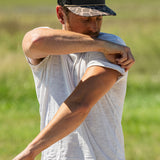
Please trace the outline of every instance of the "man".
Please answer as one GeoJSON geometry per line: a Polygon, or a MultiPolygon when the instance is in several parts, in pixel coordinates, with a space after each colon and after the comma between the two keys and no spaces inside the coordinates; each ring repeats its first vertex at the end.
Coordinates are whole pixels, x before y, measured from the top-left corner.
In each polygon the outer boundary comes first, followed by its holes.
{"type": "Polygon", "coordinates": [[[39,153],[43,151],[42,156],[42,160],[125,160],[124,152],[123,133],[122,134],[121,120],[124,100],[126,91],[127,73],[128,69],[133,65],[134,59],[129,49],[119,37],[111,34],[100,33],[102,21],[102,16],[113,15],[116,13],[105,5],[105,0],[59,0],[57,8],[57,16],[62,25],[63,29],[59,30],[44,27],[35,29],[27,33],[23,40],[23,49],[33,72],[37,94],[40,105],[41,127],[41,131],[37,137],[27,146],[25,150],[18,155],[14,160],[33,160],[39,153]]]}

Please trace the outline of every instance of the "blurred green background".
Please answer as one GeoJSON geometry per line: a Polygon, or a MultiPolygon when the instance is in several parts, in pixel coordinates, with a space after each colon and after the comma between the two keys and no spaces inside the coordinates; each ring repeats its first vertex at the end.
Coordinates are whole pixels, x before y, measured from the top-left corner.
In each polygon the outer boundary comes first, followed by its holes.
{"type": "MultiPolygon", "coordinates": [[[[124,0],[113,0],[112,2],[108,0],[108,5],[117,12],[117,17],[104,17],[104,21],[102,31],[115,34],[121,37],[131,48],[136,60],[136,63],[129,73],[127,94],[125,103],[122,123],[124,132],[126,155],[126,160],[160,160],[160,66],[159,68],[160,60],[160,8],[160,0],[136,0],[132,1],[124,0]]],[[[48,26],[54,28],[61,28],[61,26],[56,18],[55,10],[56,2],[55,0],[30,0],[26,1],[16,0],[13,1],[9,0],[0,1],[0,83],[0,156],[0,160],[10,160],[17,154],[36,136],[39,131],[39,110],[31,71],[26,61],[21,48],[21,42],[23,37],[26,32],[36,27],[43,26],[48,26]]],[[[39,160],[40,156],[35,159],[39,160]]]]}

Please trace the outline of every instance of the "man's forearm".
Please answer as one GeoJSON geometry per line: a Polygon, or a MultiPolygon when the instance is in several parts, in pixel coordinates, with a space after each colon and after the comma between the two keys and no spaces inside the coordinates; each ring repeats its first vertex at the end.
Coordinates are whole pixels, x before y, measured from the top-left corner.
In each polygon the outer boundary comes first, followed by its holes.
{"type": "Polygon", "coordinates": [[[88,113],[81,112],[79,111],[77,112],[71,111],[69,107],[64,103],[63,103],[58,111],[54,117],[51,121],[47,126],[47,127],[43,129],[37,137],[29,144],[27,148],[29,149],[32,154],[33,157],[37,156],[39,153],[51,145],[55,143],[59,140],[63,138],[75,130],[84,120],[88,114],[88,113]]]}
{"type": "Polygon", "coordinates": [[[108,41],[98,40],[100,39],[94,39],[91,37],[87,35],[82,34],[69,31],[61,30],[56,30],[48,28],[39,28],[31,31],[26,34],[23,40],[23,49],[27,57],[31,58],[33,60],[37,59],[37,60],[48,56],[49,55],[58,55],[74,53],[86,52],[90,52],[94,51],[101,52],[105,55],[106,59],[113,63],[120,65],[123,68],[127,71],[133,65],[135,61],[133,56],[130,50],[131,49],[126,46],[122,46],[108,41]]]}
{"type": "Polygon", "coordinates": [[[24,151],[23,151],[12,160],[34,160],[35,157],[42,151],[66,136],[75,130],[84,120],[88,114],[88,112],[84,112],[78,109],[80,108],[75,106],[73,107],[77,108],[77,111],[71,107],[71,108],[65,103],[63,103],[56,114],[50,122],[38,135],[25,149],[24,151]]]}
{"type": "Polygon", "coordinates": [[[90,36],[73,32],[61,30],[56,30],[48,28],[39,28],[31,31],[26,34],[23,40],[23,49],[27,56],[34,59],[41,58],[45,57],[49,55],[57,55],[75,53],[85,52],[94,51],[102,52],[105,54],[116,53],[120,52],[120,47],[122,46],[113,43],[96,39],[91,38],[90,36]]]}

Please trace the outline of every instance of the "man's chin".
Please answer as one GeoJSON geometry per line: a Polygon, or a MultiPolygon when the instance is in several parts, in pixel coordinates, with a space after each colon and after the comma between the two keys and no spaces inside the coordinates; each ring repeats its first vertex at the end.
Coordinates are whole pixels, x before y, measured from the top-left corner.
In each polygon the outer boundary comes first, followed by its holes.
{"type": "Polygon", "coordinates": [[[99,32],[94,34],[93,32],[93,34],[87,33],[85,34],[93,38],[97,38],[99,36],[99,32]]]}
{"type": "Polygon", "coordinates": [[[97,38],[99,34],[97,35],[93,35],[92,37],[92,35],[89,37],[96,38],[97,38]]]}

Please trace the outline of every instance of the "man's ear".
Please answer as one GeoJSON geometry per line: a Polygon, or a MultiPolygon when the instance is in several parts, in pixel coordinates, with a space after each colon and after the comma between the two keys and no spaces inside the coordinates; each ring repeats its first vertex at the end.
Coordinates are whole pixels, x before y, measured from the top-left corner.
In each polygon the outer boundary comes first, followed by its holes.
{"type": "Polygon", "coordinates": [[[64,18],[64,14],[63,10],[61,6],[58,6],[56,7],[57,17],[61,24],[65,24],[64,18]]]}

